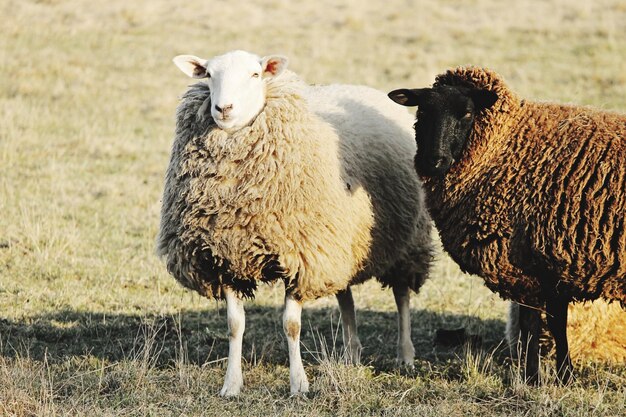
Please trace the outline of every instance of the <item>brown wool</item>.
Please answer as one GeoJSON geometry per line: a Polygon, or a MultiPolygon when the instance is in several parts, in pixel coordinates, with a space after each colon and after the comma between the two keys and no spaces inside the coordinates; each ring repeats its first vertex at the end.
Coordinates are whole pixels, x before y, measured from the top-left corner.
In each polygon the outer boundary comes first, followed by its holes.
{"type": "Polygon", "coordinates": [[[577,106],[530,102],[520,99],[507,88],[500,76],[489,70],[470,67],[451,70],[437,77],[435,85],[466,85],[495,91],[499,98],[493,107],[478,115],[464,154],[444,178],[429,178],[425,180],[428,202],[445,248],[464,270],[482,276],[488,287],[505,298],[538,307],[543,306],[542,287],[570,294],[574,300],[592,300],[598,298],[626,303],[626,116],[577,106]]]}

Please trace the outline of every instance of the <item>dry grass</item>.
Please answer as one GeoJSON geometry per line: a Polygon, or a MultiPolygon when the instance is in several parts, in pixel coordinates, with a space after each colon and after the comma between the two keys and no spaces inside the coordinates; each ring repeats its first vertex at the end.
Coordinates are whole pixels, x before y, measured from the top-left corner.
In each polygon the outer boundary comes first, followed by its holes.
{"type": "Polygon", "coordinates": [[[264,288],[249,307],[244,349],[246,389],[238,400],[216,398],[223,376],[227,342],[224,307],[182,290],[153,255],[162,181],[172,137],[174,108],[189,81],[170,63],[172,56],[186,52],[206,57],[235,48],[289,55],[292,68],[313,83],[343,82],[367,84],[385,90],[407,86],[426,86],[445,68],[468,63],[493,67],[522,95],[533,98],[570,101],[626,112],[626,7],[619,0],[498,2],[489,0],[402,1],[293,2],[285,0],[167,2],[163,0],[133,2],[118,0],[97,3],[74,0],[6,0],[1,3],[0,48],[0,271],[0,415],[449,415],[626,415],[626,367],[578,363],[579,382],[570,387],[530,388],[521,383],[518,367],[508,365],[501,343],[506,306],[475,278],[465,276],[442,255],[428,284],[413,302],[414,339],[418,358],[415,371],[401,372],[394,368],[395,315],[391,294],[370,283],[356,291],[365,366],[345,366],[336,340],[338,313],[331,298],[312,303],[305,309],[304,356],[313,385],[309,399],[289,399],[286,349],[280,322],[281,288],[264,288]],[[435,328],[464,326],[484,337],[483,347],[469,352],[432,346],[435,328]]]}

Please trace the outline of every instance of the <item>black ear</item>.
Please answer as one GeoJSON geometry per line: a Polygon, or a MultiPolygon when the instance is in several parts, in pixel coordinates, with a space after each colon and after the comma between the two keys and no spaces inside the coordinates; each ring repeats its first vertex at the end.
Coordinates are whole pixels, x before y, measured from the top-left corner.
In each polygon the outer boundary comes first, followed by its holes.
{"type": "Polygon", "coordinates": [[[426,92],[432,89],[428,88],[423,88],[421,89],[402,89],[394,90],[388,93],[388,97],[395,102],[402,105],[411,107],[412,106],[417,106],[426,92]]]}
{"type": "Polygon", "coordinates": [[[475,89],[470,92],[470,96],[473,101],[476,108],[478,110],[486,109],[491,107],[497,101],[498,97],[497,93],[489,90],[479,89],[475,89]]]}

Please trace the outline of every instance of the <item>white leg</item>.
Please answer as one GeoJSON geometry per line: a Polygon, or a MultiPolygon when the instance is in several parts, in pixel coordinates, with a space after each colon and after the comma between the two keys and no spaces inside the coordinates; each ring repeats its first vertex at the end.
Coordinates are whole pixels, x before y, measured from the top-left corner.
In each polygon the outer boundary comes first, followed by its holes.
{"type": "Polygon", "coordinates": [[[301,358],[300,347],[301,315],[302,308],[301,304],[290,295],[286,295],[285,300],[285,306],[283,318],[283,327],[287,338],[289,354],[290,376],[290,391],[292,395],[300,393],[304,393],[308,392],[309,386],[307,378],[301,358]]]}
{"type": "Polygon", "coordinates": [[[341,314],[342,321],[343,339],[344,347],[346,351],[347,357],[350,363],[356,364],[360,363],[360,357],[362,346],[358,336],[357,329],[356,316],[354,302],[350,287],[347,287],[347,289],[336,294],[341,314]]]}
{"type": "Polygon", "coordinates": [[[243,384],[241,364],[243,335],[245,327],[245,314],[243,302],[232,290],[227,289],[224,291],[227,304],[227,317],[229,332],[229,352],[227,369],[223,387],[220,392],[220,396],[235,396],[239,394],[243,384]]]}
{"type": "Polygon", "coordinates": [[[400,365],[413,366],[415,351],[411,338],[410,307],[410,291],[408,287],[393,287],[394,296],[398,311],[398,361],[400,365]]]}
{"type": "Polygon", "coordinates": [[[521,331],[519,318],[520,314],[520,307],[518,303],[511,301],[509,307],[509,314],[508,319],[505,330],[507,339],[509,346],[510,351],[513,358],[518,358],[522,356],[519,353],[521,345],[520,332],[521,331]]]}

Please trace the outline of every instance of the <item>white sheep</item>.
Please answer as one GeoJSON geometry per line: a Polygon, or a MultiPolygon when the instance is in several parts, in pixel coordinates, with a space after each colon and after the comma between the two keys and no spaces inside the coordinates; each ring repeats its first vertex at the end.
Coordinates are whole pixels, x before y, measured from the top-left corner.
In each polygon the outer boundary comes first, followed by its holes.
{"type": "Polygon", "coordinates": [[[207,60],[188,55],[175,57],[174,62],[183,72],[194,78],[207,78],[207,83],[196,84],[185,94],[177,112],[177,130],[166,178],[157,253],[166,259],[168,270],[181,284],[208,297],[226,299],[228,324],[230,334],[228,364],[221,396],[237,395],[242,388],[241,353],[245,319],[242,297],[253,297],[258,282],[285,281],[286,292],[283,322],[289,349],[291,394],[308,392],[308,382],[300,355],[301,306],[304,301],[335,294],[341,310],[345,351],[356,361],[362,348],[356,332],[356,320],[350,286],[376,276],[381,283],[392,287],[399,312],[399,361],[410,366],[415,356],[410,336],[409,289],[417,291],[427,276],[431,256],[430,221],[424,204],[421,186],[412,166],[415,146],[410,127],[411,116],[401,107],[389,101],[384,93],[361,86],[336,85],[311,87],[285,68],[288,60],[281,56],[260,57],[243,51],[235,51],[207,60]]]}

